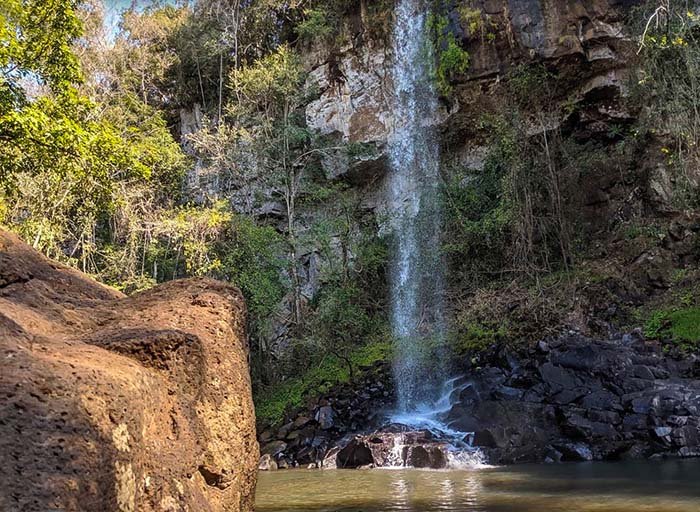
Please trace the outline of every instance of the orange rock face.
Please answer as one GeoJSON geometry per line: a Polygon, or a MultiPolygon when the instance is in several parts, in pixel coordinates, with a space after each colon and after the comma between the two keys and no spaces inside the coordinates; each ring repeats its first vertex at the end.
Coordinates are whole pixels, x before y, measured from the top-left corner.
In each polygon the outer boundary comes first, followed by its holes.
{"type": "Polygon", "coordinates": [[[210,279],[191,279],[171,282],[128,298],[78,272],[44,258],[9,233],[0,230],[0,510],[5,511],[245,511],[252,510],[258,457],[245,330],[245,304],[238,289],[210,279]]]}

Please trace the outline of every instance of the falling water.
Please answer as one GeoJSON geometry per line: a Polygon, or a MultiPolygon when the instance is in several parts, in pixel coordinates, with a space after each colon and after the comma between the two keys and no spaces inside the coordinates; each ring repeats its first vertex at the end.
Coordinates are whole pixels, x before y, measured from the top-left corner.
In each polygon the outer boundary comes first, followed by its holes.
{"type": "Polygon", "coordinates": [[[404,415],[423,409],[432,402],[445,378],[445,368],[442,360],[429,348],[440,344],[444,334],[442,301],[443,277],[440,250],[441,211],[438,192],[439,154],[438,141],[431,123],[438,111],[438,102],[432,81],[433,63],[426,27],[428,8],[425,0],[398,0],[393,38],[394,57],[393,72],[394,96],[394,129],[389,141],[391,170],[389,182],[389,203],[393,237],[393,250],[390,273],[391,315],[392,327],[397,349],[394,366],[399,412],[404,415]]]}

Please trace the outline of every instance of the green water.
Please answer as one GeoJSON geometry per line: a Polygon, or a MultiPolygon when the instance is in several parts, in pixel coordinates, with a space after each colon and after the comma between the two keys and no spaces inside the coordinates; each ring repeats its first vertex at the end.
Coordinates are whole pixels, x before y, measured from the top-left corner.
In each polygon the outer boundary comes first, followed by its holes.
{"type": "Polygon", "coordinates": [[[394,470],[390,469],[362,470],[287,470],[260,474],[256,498],[257,512],[320,511],[366,512],[393,511],[427,512],[432,511],[489,512],[700,512],[700,460],[675,460],[659,462],[561,464],[557,465],[529,465],[461,471],[394,470]]]}

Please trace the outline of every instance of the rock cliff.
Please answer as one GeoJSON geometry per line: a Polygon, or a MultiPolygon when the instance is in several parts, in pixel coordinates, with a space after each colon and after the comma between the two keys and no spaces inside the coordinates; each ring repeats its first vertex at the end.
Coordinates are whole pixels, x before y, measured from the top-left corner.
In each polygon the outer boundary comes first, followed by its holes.
{"type": "MultiPolygon", "coordinates": [[[[698,427],[696,354],[675,354],[673,342],[626,335],[647,321],[651,311],[685,306],[672,296],[686,296],[689,304],[697,300],[698,224],[696,203],[684,207],[676,196],[681,181],[665,153],[670,140],[658,126],[648,126],[650,106],[633,101],[640,70],[637,39],[630,35],[637,0],[460,0],[442,3],[445,29],[469,56],[469,68],[451,79],[451,93],[440,97],[440,110],[424,122],[438,127],[441,147],[441,177],[457,199],[464,190],[471,194],[463,211],[447,209],[445,234],[451,237],[449,212],[461,212],[467,223],[489,217],[477,199],[491,192],[489,178],[502,185],[501,169],[522,166],[529,178],[559,168],[555,185],[561,196],[561,217],[575,235],[572,263],[562,254],[563,270],[573,279],[551,274],[552,282],[543,287],[508,275],[521,269],[509,259],[503,266],[478,265],[500,251],[498,243],[479,246],[480,239],[500,236],[499,231],[482,230],[464,240],[448,272],[451,314],[469,327],[455,336],[470,347],[452,362],[474,378],[448,419],[458,429],[480,433],[476,440],[494,461],[506,462],[696,455],[698,427]],[[479,350],[497,350],[507,345],[518,350],[483,360],[479,350]],[[497,274],[507,266],[505,279],[493,282],[482,274],[497,274]],[[542,97],[533,101],[539,82],[550,81],[542,97]],[[549,142],[556,139],[560,153],[549,160],[549,142]],[[533,347],[544,338],[550,339],[547,352],[533,347]],[[508,135],[503,136],[496,118],[508,125],[508,135]],[[474,355],[481,368],[468,365],[474,355]],[[547,153],[547,165],[537,158],[547,153]]],[[[390,28],[377,31],[377,20],[359,8],[345,20],[337,45],[317,44],[304,52],[310,83],[320,91],[306,109],[307,125],[328,137],[353,146],[353,151],[328,155],[323,162],[327,178],[341,181],[360,192],[363,209],[374,214],[381,234],[386,215],[387,139],[403,119],[395,119],[390,28]]],[[[261,439],[281,465],[321,463],[320,447],[346,443],[353,424],[381,428],[376,411],[392,401],[383,394],[391,388],[389,372],[384,370],[383,389],[375,394],[343,386],[325,396],[312,398],[301,411],[289,411],[282,428],[261,428],[261,439]],[[321,428],[313,419],[321,401],[335,412],[333,428],[321,428]],[[300,417],[307,419],[302,432],[294,423],[300,417]]],[[[548,192],[530,196],[539,222],[552,216],[548,192]]],[[[532,247],[543,247],[547,237],[545,231],[530,239],[532,247]]]]}
{"type": "Polygon", "coordinates": [[[248,368],[244,302],[237,288],[209,279],[174,281],[128,298],[82,274],[44,258],[8,232],[0,231],[0,477],[0,509],[6,511],[80,510],[85,511],[252,511],[258,454],[248,368]]]}
{"type": "MultiPolygon", "coordinates": [[[[498,153],[496,129],[488,120],[517,118],[520,139],[537,146],[541,137],[557,135],[574,149],[558,165],[565,169],[562,187],[563,209],[580,233],[597,233],[642,215],[654,216],[671,208],[670,173],[659,157],[660,144],[651,141],[642,149],[630,150],[631,157],[619,155],[621,135],[636,122],[638,113],[628,100],[630,73],[634,66],[637,44],[629,34],[625,23],[636,1],[608,0],[559,2],[535,0],[461,0],[444,4],[446,30],[469,55],[469,69],[451,78],[451,94],[441,98],[438,112],[422,122],[438,127],[441,150],[441,173],[446,184],[479,182],[490,157],[498,153]],[[530,86],[539,79],[523,75],[534,70],[547,73],[553,84],[544,109],[537,105],[515,106],[513,96],[514,72],[530,86]]],[[[307,69],[309,87],[318,91],[318,96],[305,107],[307,127],[352,149],[327,150],[322,163],[327,178],[356,190],[361,200],[361,211],[376,218],[380,235],[385,232],[388,164],[386,140],[404,120],[397,118],[392,83],[393,52],[389,25],[379,30],[380,21],[359,7],[345,19],[335,44],[324,41],[300,49],[307,69]]],[[[319,272],[302,272],[303,289],[311,301],[320,286],[319,272]]],[[[300,260],[300,268],[311,268],[320,251],[309,246],[300,260]]],[[[324,215],[322,210],[310,208],[304,214],[302,232],[324,215]]],[[[269,346],[283,346],[287,330],[279,325],[269,346]]],[[[629,149],[637,139],[630,137],[629,149]]],[[[517,155],[524,162],[527,155],[517,155]]]]}
{"type": "MultiPolygon", "coordinates": [[[[624,91],[630,56],[634,43],[625,32],[625,16],[635,1],[609,0],[558,2],[535,0],[463,0],[452,3],[447,15],[450,30],[470,56],[470,66],[466,73],[455,78],[455,93],[430,122],[441,125],[447,154],[458,154],[475,144],[470,138],[478,132],[475,116],[488,110],[488,104],[499,101],[498,85],[514,67],[522,64],[545,63],[562,78],[556,99],[567,98],[572,104],[568,116],[585,111],[590,122],[597,118],[599,130],[602,122],[626,115],[616,105],[624,91]]],[[[373,20],[368,18],[359,23],[347,22],[345,45],[338,48],[321,48],[308,52],[309,82],[318,88],[320,97],[308,105],[306,111],[308,125],[324,134],[334,134],[348,142],[372,144],[381,148],[395,125],[403,120],[393,118],[391,90],[391,62],[393,53],[389,39],[368,36],[373,20]]],[[[551,120],[559,124],[563,119],[551,120]]]]}

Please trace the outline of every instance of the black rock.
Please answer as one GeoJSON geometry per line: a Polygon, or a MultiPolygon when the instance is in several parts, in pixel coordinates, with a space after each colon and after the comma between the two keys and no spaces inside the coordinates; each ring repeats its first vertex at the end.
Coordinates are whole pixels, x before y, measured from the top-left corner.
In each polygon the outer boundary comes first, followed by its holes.
{"type": "Polygon", "coordinates": [[[593,460],[593,455],[589,446],[583,443],[565,443],[567,444],[554,445],[555,449],[562,453],[562,461],[588,461],[593,460]]]}
{"type": "Polygon", "coordinates": [[[374,463],[374,459],[372,454],[372,450],[368,447],[366,443],[359,439],[355,439],[337,453],[336,462],[338,468],[356,468],[369,465],[374,463]]]}
{"type": "Polygon", "coordinates": [[[326,430],[330,429],[334,426],[335,418],[335,413],[332,407],[327,405],[319,408],[315,415],[315,419],[318,423],[321,429],[326,430]]]}

